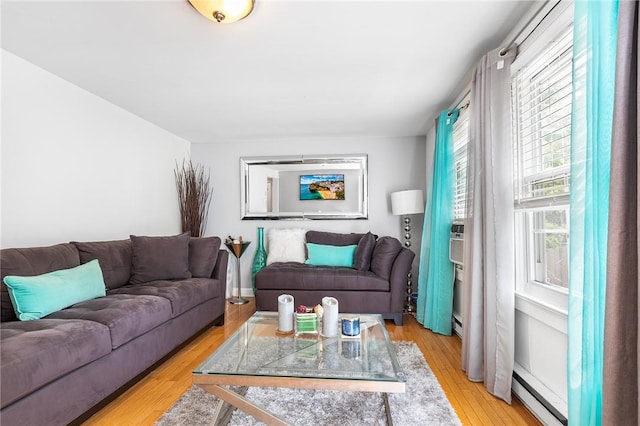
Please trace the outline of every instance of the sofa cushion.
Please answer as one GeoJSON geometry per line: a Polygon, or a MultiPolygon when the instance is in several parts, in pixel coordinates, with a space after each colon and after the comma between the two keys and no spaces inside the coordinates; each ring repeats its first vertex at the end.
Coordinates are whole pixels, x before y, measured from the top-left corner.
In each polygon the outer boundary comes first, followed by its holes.
{"type": "Polygon", "coordinates": [[[215,267],[219,250],[221,245],[221,239],[218,237],[207,237],[205,238],[191,237],[189,243],[189,267],[192,277],[203,278],[210,278],[215,267]]]}
{"type": "Polygon", "coordinates": [[[370,269],[371,256],[376,242],[376,236],[369,231],[365,234],[355,233],[337,233],[311,230],[306,233],[306,239],[308,243],[323,244],[337,246],[357,245],[358,246],[354,255],[354,268],[360,270],[366,271],[370,269]]]}
{"type": "Polygon", "coordinates": [[[371,261],[371,257],[376,243],[376,238],[370,231],[360,238],[354,256],[354,268],[360,270],[366,271],[370,270],[371,261]]]}
{"type": "Polygon", "coordinates": [[[343,267],[353,267],[354,261],[354,255],[357,245],[338,246],[307,243],[307,247],[308,259],[304,262],[309,265],[343,267]]]}
{"type": "MultiPolygon", "coordinates": [[[[60,244],[47,247],[25,248],[13,248],[0,250],[0,276],[3,280],[6,275],[31,276],[38,275],[57,270],[71,268],[80,265],[78,250],[71,244],[60,244]]],[[[2,322],[7,321],[13,321],[17,319],[14,309],[10,299],[6,285],[2,281],[0,284],[0,319],[2,322]]]]}
{"type": "Polygon", "coordinates": [[[80,302],[98,297],[105,296],[105,286],[101,270],[97,260],[93,260],[88,263],[72,268],[55,271],[40,275],[27,277],[8,275],[3,279],[9,290],[9,294],[17,316],[21,320],[33,320],[41,318],[51,313],[80,302]]]}
{"type": "Polygon", "coordinates": [[[298,228],[287,228],[283,229],[271,229],[268,234],[267,265],[277,262],[297,262],[302,263],[306,260],[305,245],[305,238],[306,230],[298,228]]]}
{"type": "Polygon", "coordinates": [[[170,301],[173,315],[175,317],[206,301],[217,297],[220,293],[220,284],[218,280],[203,278],[193,278],[179,281],[168,281],[162,280],[141,284],[124,286],[110,291],[110,294],[151,295],[167,298],[170,301]]]}
{"type": "Polygon", "coordinates": [[[396,238],[385,236],[377,240],[371,259],[371,271],[382,278],[388,280],[391,274],[391,269],[396,258],[402,248],[401,244],[396,238]]]}
{"type": "Polygon", "coordinates": [[[124,294],[111,294],[107,296],[76,304],[69,308],[51,314],[46,318],[57,319],[73,319],[93,321],[105,325],[110,330],[110,346],[115,349],[122,345],[171,319],[171,306],[168,300],[161,297],[142,295],[136,296],[124,294]]]}
{"type": "Polygon", "coordinates": [[[381,278],[370,271],[361,271],[351,268],[307,265],[293,262],[287,263],[274,263],[256,274],[256,287],[260,290],[303,290],[324,291],[329,296],[331,291],[346,290],[379,291],[389,291],[389,281],[381,278]]]}
{"type": "Polygon", "coordinates": [[[311,230],[306,232],[306,242],[311,243],[329,245],[338,246],[357,245],[364,234],[350,233],[337,233],[311,230]]]}
{"type": "Polygon", "coordinates": [[[132,244],[130,239],[122,240],[94,242],[71,242],[78,250],[80,259],[80,263],[86,263],[94,259],[98,259],[103,273],[105,284],[108,289],[119,287],[128,283],[131,274],[132,254],[132,244]]]}
{"type": "Polygon", "coordinates": [[[0,357],[3,361],[0,365],[0,391],[1,407],[5,406],[48,383],[111,352],[111,343],[109,330],[105,325],[90,321],[76,320],[41,319],[32,321],[17,321],[7,322],[0,325],[0,357]]]}
{"type": "Polygon", "coordinates": [[[182,279],[191,278],[191,273],[189,270],[189,244],[190,238],[189,233],[184,233],[179,235],[173,236],[151,237],[130,235],[132,246],[132,274],[130,279],[130,283],[137,284],[159,280],[182,279]]]}

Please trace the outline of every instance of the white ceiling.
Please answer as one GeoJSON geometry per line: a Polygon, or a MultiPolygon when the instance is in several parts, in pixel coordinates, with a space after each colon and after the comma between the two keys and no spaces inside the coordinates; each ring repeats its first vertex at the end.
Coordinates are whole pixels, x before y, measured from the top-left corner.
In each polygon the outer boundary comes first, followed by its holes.
{"type": "Polygon", "coordinates": [[[3,48],[193,143],[222,142],[247,139],[349,136],[423,136],[438,110],[450,104],[481,55],[503,41],[532,3],[523,1],[351,1],[257,0],[253,13],[240,23],[219,25],[200,16],[186,0],[34,1],[2,1],[1,15],[3,48]]]}

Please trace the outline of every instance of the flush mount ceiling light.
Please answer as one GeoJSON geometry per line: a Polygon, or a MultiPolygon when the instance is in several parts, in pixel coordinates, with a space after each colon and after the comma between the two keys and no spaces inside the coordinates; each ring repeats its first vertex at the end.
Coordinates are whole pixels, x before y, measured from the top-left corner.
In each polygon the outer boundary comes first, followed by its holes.
{"type": "Polygon", "coordinates": [[[250,14],[253,9],[254,4],[254,0],[188,0],[197,11],[210,20],[220,23],[232,23],[241,20],[250,14]]]}

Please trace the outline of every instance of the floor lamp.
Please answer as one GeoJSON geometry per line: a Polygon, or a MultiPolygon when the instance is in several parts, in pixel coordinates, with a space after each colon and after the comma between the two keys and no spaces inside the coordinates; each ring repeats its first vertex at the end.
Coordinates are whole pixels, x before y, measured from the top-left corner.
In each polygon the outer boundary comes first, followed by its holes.
{"type": "MultiPolygon", "coordinates": [[[[405,190],[392,193],[391,198],[392,214],[404,216],[401,225],[404,236],[404,246],[410,250],[411,245],[411,220],[410,215],[417,214],[422,214],[424,210],[423,194],[422,190],[405,190]]],[[[413,312],[412,301],[412,273],[410,269],[407,279],[407,285],[405,302],[404,307],[406,312],[413,312]]]]}

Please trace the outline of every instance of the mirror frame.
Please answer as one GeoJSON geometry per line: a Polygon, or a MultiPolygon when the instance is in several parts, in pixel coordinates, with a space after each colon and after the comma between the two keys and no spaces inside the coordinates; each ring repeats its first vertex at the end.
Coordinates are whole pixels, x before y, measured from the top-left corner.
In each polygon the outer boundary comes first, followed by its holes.
{"type": "MultiPolygon", "coordinates": [[[[241,207],[241,220],[253,220],[262,219],[271,220],[294,219],[368,219],[368,158],[366,154],[354,154],[350,155],[315,155],[293,156],[268,156],[240,157],[241,207]],[[359,170],[357,186],[358,190],[357,209],[346,211],[328,209],[324,210],[284,212],[253,212],[249,210],[249,196],[250,190],[249,185],[252,169],[258,166],[271,166],[287,172],[287,166],[291,166],[291,171],[304,170],[308,164],[310,170],[329,166],[333,170],[340,170],[341,166],[348,170],[359,170]],[[314,165],[319,166],[314,169],[314,165]]],[[[329,203],[335,202],[331,200],[323,200],[329,203]]]]}

